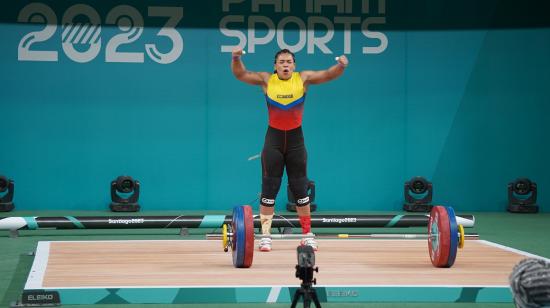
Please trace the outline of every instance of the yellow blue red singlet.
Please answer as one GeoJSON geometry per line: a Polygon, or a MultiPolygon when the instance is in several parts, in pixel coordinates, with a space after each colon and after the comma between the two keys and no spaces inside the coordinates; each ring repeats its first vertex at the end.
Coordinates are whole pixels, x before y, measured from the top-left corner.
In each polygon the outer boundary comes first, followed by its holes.
{"type": "Polygon", "coordinates": [[[301,126],[305,99],[305,94],[303,82],[298,72],[293,72],[291,76],[288,80],[281,80],[276,73],[272,74],[268,81],[266,97],[269,117],[269,126],[282,130],[290,130],[301,126]]]}

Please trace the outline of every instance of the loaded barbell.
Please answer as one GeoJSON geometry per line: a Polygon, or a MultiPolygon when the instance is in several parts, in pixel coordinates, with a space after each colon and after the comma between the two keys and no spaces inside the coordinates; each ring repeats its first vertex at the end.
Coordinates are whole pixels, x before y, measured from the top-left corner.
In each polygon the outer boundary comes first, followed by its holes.
{"type": "MultiPolygon", "coordinates": [[[[434,206],[431,211],[428,226],[428,235],[415,235],[405,234],[395,235],[390,234],[368,235],[364,237],[379,238],[398,238],[402,239],[415,238],[428,238],[428,247],[431,263],[436,267],[452,267],[456,259],[457,252],[457,248],[463,248],[466,237],[463,226],[458,224],[453,207],[434,206]]],[[[252,265],[254,249],[254,240],[263,236],[254,234],[254,228],[252,210],[250,206],[247,205],[243,206],[237,206],[233,209],[233,213],[231,225],[224,224],[222,227],[222,244],[224,251],[232,250],[233,264],[236,268],[248,268],[252,265]]],[[[282,234],[278,235],[271,235],[272,238],[301,238],[305,235],[291,234],[282,234]]],[[[336,235],[336,238],[351,238],[346,234],[336,235]]],[[[211,237],[221,237],[218,235],[211,235],[211,237]]],[[[477,238],[477,234],[470,237],[477,238]]]]}

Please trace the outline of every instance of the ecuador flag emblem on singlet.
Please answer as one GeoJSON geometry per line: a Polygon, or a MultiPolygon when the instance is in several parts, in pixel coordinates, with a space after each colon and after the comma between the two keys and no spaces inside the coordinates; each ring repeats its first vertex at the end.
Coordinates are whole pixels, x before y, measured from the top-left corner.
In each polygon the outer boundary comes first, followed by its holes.
{"type": "Polygon", "coordinates": [[[303,107],[305,99],[305,94],[303,82],[298,72],[294,72],[288,80],[280,80],[277,74],[272,74],[268,81],[266,97],[269,115],[269,125],[280,130],[289,130],[301,126],[302,122],[303,107]]]}
{"type": "Polygon", "coordinates": [[[299,73],[294,72],[289,80],[282,80],[278,78],[277,74],[272,74],[268,82],[266,97],[268,103],[274,106],[285,110],[304,102],[305,98],[303,83],[299,73]]]}

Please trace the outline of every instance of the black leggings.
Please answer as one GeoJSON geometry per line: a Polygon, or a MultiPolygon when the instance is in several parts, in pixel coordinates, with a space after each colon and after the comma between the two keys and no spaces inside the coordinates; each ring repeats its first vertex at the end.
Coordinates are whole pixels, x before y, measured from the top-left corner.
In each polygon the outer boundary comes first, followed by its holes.
{"type": "Polygon", "coordinates": [[[307,198],[307,188],[308,182],[306,169],[307,161],[307,153],[304,142],[303,132],[301,127],[286,131],[273,128],[269,126],[266,135],[264,145],[262,152],[262,193],[261,204],[265,206],[273,206],[281,184],[281,180],[285,166],[290,187],[293,193],[298,206],[303,206],[309,204],[309,198],[307,198]]]}

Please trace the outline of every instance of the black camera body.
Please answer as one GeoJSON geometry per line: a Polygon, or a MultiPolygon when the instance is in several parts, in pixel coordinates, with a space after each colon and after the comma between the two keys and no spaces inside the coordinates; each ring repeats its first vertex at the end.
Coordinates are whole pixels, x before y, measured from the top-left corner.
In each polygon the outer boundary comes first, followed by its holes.
{"type": "Polygon", "coordinates": [[[298,246],[297,251],[297,255],[298,263],[295,268],[296,268],[296,277],[302,280],[302,285],[306,284],[307,285],[311,286],[312,284],[316,284],[316,280],[317,279],[313,278],[314,271],[318,271],[318,267],[315,267],[315,254],[313,248],[310,246],[298,246]]]}
{"type": "Polygon", "coordinates": [[[297,246],[297,258],[298,264],[295,266],[296,270],[296,277],[302,281],[299,289],[295,292],[292,303],[291,308],[295,308],[299,299],[303,297],[304,308],[309,308],[312,301],[317,308],[321,308],[315,289],[311,286],[316,284],[316,280],[313,276],[314,272],[318,272],[318,267],[315,266],[315,254],[312,246],[297,246]]]}

